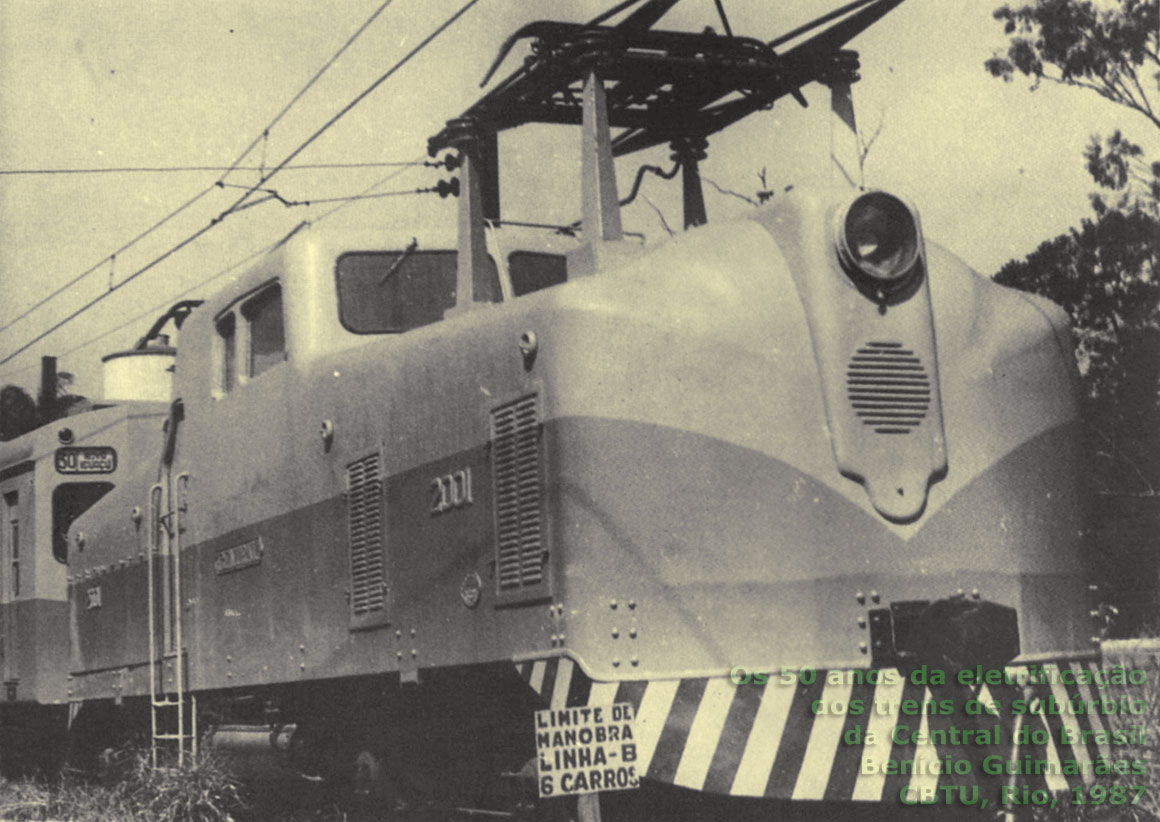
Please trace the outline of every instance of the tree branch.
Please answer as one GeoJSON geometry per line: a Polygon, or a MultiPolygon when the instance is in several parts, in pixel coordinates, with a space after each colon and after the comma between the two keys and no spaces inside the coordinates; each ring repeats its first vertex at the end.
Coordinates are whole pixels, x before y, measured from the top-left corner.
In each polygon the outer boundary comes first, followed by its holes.
{"type": "Polygon", "coordinates": [[[720,193],[741,199],[756,207],[760,204],[759,203],[748,197],[735,191],[723,188],[710,178],[702,176],[702,179],[711,185],[720,193]]]}
{"type": "Polygon", "coordinates": [[[674,232],[669,225],[664,215],[661,211],[651,200],[647,195],[641,195],[645,201],[654,211],[659,219],[663,229],[667,232],[670,237],[674,236],[674,232]]]}
{"type": "MultiPolygon", "coordinates": [[[[1123,494],[1127,496],[1134,496],[1142,498],[1153,497],[1157,495],[1155,489],[1136,462],[1129,458],[1118,448],[1113,440],[1097,427],[1091,424],[1090,429],[1108,445],[1112,453],[1101,451],[1095,451],[1096,456],[1100,456],[1129,466],[1145,487],[1146,491],[1130,494],[1123,494]]],[[[1109,496],[1112,492],[1100,492],[1109,496]]]]}

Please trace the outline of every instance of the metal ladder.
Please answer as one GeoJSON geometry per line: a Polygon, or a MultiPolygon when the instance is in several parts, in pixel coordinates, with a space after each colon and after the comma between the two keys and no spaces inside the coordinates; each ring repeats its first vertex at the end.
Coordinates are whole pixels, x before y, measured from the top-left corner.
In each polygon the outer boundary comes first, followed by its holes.
{"type": "Polygon", "coordinates": [[[165,481],[153,485],[150,492],[150,518],[149,559],[147,566],[151,724],[151,764],[157,768],[159,750],[169,743],[176,748],[176,766],[183,766],[187,755],[197,756],[197,697],[186,693],[184,648],[182,642],[181,536],[183,531],[183,516],[187,510],[186,493],[189,475],[183,472],[171,480],[166,473],[165,481]],[[170,659],[173,663],[173,688],[166,687],[165,668],[170,659]]]}

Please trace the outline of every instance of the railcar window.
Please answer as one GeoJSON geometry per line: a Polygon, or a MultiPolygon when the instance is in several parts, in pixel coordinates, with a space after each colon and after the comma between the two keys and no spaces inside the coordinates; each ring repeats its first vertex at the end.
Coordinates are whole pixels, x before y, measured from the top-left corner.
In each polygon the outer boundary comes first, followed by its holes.
{"type": "Polygon", "coordinates": [[[519,296],[566,282],[567,278],[566,256],[558,254],[518,251],[512,253],[507,260],[514,295],[519,296]]]}
{"type": "MultiPolygon", "coordinates": [[[[442,320],[446,311],[455,306],[457,252],[445,250],[436,251],[350,252],[338,258],[336,272],[340,319],[345,328],[356,333],[400,333],[442,320]]],[[[485,271],[477,271],[474,289],[476,302],[498,302],[501,298],[498,275],[494,262],[490,257],[485,271]]]]}
{"type": "Polygon", "coordinates": [[[249,328],[249,351],[248,376],[253,377],[257,376],[276,364],[285,360],[285,338],[282,308],[282,294],[280,285],[274,285],[267,288],[243,305],[241,312],[247,321],[249,328]]]}
{"type": "Polygon", "coordinates": [[[52,505],[53,526],[52,541],[54,559],[61,563],[67,563],[68,557],[67,537],[69,528],[76,519],[110,491],[114,488],[114,484],[107,482],[86,482],[82,483],[65,483],[58,486],[53,490],[52,505]]]}
{"type": "Polygon", "coordinates": [[[217,327],[222,353],[220,377],[220,390],[227,392],[233,389],[237,378],[236,351],[236,323],[234,315],[230,313],[218,320],[217,327]]]}

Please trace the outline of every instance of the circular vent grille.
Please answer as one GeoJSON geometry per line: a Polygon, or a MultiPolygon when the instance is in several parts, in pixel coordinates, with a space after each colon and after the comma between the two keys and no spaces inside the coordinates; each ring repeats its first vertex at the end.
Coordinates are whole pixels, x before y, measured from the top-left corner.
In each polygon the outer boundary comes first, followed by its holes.
{"type": "Polygon", "coordinates": [[[906,434],[920,425],[930,407],[931,395],[930,378],[919,356],[896,342],[868,342],[852,356],[848,365],[846,381],[848,398],[856,417],[879,434],[906,434]]]}

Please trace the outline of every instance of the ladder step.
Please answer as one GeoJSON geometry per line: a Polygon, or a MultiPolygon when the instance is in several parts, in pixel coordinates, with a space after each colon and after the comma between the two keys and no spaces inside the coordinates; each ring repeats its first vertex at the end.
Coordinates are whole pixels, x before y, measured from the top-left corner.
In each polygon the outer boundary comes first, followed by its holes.
{"type": "Polygon", "coordinates": [[[154,736],[154,740],[189,740],[193,739],[193,735],[187,734],[182,735],[176,734],[158,734],[154,736]]]}
{"type": "Polygon", "coordinates": [[[152,703],[154,707],[164,707],[171,706],[175,707],[185,704],[181,701],[167,700],[165,701],[156,701],[152,703]]]}

